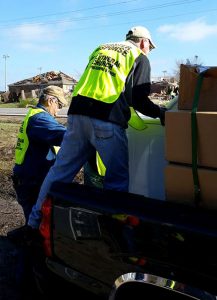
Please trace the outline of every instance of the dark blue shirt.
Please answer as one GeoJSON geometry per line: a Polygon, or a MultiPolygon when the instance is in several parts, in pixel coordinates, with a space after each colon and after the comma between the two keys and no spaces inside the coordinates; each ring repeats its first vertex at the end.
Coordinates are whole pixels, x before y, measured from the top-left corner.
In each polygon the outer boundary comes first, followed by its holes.
{"type": "Polygon", "coordinates": [[[27,133],[29,141],[29,146],[27,150],[23,164],[19,165],[15,164],[13,171],[16,176],[23,180],[32,181],[36,182],[40,184],[42,183],[49,169],[54,162],[54,160],[50,161],[46,159],[48,153],[51,146],[60,146],[65,132],[67,128],[61,124],[51,115],[47,112],[45,107],[38,103],[37,107],[45,110],[43,112],[36,114],[30,118],[28,124],[27,129],[27,133]]]}

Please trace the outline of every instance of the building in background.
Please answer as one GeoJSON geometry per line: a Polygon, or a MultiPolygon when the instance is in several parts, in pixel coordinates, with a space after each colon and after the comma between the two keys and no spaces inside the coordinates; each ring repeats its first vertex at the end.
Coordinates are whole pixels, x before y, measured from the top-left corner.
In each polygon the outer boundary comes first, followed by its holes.
{"type": "Polygon", "coordinates": [[[3,100],[5,102],[16,102],[20,99],[33,98],[38,98],[41,90],[46,87],[50,85],[55,85],[61,87],[64,91],[66,95],[72,92],[77,82],[77,80],[70,76],[60,71],[48,71],[50,72],[43,73],[27,79],[13,83],[8,85],[8,92],[2,94],[3,100]]]}

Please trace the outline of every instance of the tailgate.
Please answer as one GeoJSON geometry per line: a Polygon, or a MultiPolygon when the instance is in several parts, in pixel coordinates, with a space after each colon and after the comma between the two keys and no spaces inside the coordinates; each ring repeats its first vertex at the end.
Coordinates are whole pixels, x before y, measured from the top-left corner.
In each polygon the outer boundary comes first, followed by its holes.
{"type": "Polygon", "coordinates": [[[128,193],[102,190],[82,185],[72,184],[54,183],[50,193],[53,203],[52,228],[54,258],[60,261],[65,265],[86,275],[96,279],[109,286],[113,284],[116,278],[130,272],[147,272],[189,284],[216,293],[217,278],[216,274],[217,260],[216,252],[217,224],[216,211],[209,211],[174,203],[152,199],[137,195],[128,193]]]}

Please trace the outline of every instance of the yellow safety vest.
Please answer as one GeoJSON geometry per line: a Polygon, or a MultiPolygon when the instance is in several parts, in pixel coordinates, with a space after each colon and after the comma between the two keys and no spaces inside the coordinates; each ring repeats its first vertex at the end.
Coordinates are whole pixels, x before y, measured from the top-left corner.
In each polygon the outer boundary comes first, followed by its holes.
{"type": "Polygon", "coordinates": [[[24,119],[19,130],[17,142],[15,150],[15,163],[19,165],[20,165],[23,163],[29,144],[29,140],[26,131],[28,124],[30,118],[34,115],[39,113],[44,112],[44,110],[40,108],[31,108],[24,119]]]}
{"type": "Polygon", "coordinates": [[[119,97],[124,88],[125,82],[128,75],[131,70],[134,63],[136,59],[139,55],[144,53],[138,48],[128,42],[121,42],[119,43],[115,43],[105,44],[98,47],[91,55],[89,59],[89,62],[83,74],[75,88],[73,92],[73,97],[79,95],[85,96],[106,103],[114,103],[119,97]],[[91,85],[87,84],[91,81],[91,85]]]}
{"type": "Polygon", "coordinates": [[[105,176],[106,170],[106,168],[99,154],[98,153],[97,151],[96,153],[96,160],[97,170],[100,176],[105,176]]]}

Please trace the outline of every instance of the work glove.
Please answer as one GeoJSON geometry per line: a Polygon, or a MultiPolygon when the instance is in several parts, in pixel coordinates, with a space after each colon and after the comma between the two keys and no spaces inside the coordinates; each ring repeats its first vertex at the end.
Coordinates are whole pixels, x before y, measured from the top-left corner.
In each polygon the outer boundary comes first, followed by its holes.
{"type": "Polygon", "coordinates": [[[162,127],[163,126],[165,126],[165,113],[167,110],[167,108],[162,106],[160,108],[160,118],[159,116],[162,127]]]}

